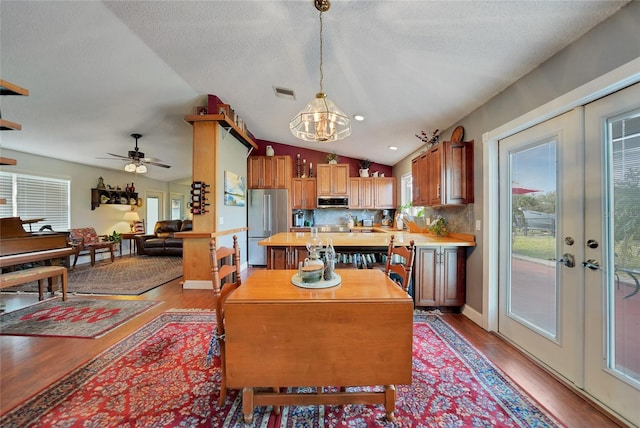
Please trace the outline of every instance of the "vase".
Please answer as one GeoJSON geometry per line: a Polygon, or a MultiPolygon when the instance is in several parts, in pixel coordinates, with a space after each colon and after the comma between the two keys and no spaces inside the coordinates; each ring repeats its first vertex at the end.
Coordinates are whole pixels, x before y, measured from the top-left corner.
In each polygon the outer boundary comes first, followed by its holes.
{"type": "Polygon", "coordinates": [[[337,160],[335,159],[330,160],[328,163],[331,164],[337,164],[337,160]]]}
{"type": "Polygon", "coordinates": [[[369,177],[369,168],[363,168],[359,170],[359,173],[360,177],[369,177]]]}
{"type": "Polygon", "coordinates": [[[272,146],[268,145],[267,147],[266,145],[266,156],[274,156],[274,150],[272,146]]]}

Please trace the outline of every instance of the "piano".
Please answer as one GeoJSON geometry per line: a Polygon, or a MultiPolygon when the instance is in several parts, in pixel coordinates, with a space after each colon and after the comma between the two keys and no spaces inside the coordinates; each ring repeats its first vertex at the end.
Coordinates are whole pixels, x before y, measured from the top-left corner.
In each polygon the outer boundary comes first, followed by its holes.
{"type": "MultiPolygon", "coordinates": [[[[69,257],[76,251],[68,242],[68,233],[47,231],[26,232],[22,226],[30,221],[24,221],[19,217],[8,217],[0,219],[0,268],[3,272],[16,269],[18,265],[29,263],[41,262],[47,265],[58,265],[64,260],[69,267],[69,257]]],[[[52,292],[56,290],[58,284],[50,283],[48,291],[52,292]]]]}

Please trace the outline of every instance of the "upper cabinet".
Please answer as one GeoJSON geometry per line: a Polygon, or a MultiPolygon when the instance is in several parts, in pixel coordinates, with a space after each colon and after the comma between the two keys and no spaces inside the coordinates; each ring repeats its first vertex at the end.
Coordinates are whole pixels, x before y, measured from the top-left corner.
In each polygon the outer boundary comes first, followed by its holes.
{"type": "Polygon", "coordinates": [[[392,209],[396,208],[396,181],[394,177],[351,177],[349,180],[349,208],[356,209],[392,209]]]}
{"type": "Polygon", "coordinates": [[[292,177],[291,160],[290,156],[252,156],[248,158],[248,164],[247,173],[248,179],[247,187],[251,189],[265,189],[288,188],[292,177]]]}
{"type": "Polygon", "coordinates": [[[313,209],[317,208],[316,178],[293,178],[292,180],[291,193],[292,209],[313,209]]]}
{"type": "Polygon", "coordinates": [[[445,141],[429,150],[412,161],[413,188],[413,204],[421,206],[427,205],[434,206],[459,205],[473,203],[474,199],[473,188],[473,141],[467,142],[461,142],[445,141]]]}
{"type": "Polygon", "coordinates": [[[319,164],[317,167],[317,196],[349,196],[349,164],[319,164]]]}
{"type": "MultiPolygon", "coordinates": [[[[0,95],[4,96],[9,95],[28,96],[29,92],[28,90],[19,86],[6,81],[0,79],[0,95]]],[[[0,130],[21,130],[21,126],[20,124],[3,119],[0,116],[0,130]]]]}

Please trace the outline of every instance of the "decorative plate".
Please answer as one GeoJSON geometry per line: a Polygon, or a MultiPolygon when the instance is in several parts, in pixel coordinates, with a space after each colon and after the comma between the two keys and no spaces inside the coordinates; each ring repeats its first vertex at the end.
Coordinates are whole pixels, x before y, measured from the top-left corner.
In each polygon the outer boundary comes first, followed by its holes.
{"type": "Polygon", "coordinates": [[[460,142],[463,140],[464,134],[464,128],[461,126],[457,126],[452,133],[451,137],[451,141],[454,142],[460,142]]]}
{"type": "Polygon", "coordinates": [[[310,283],[303,282],[297,273],[292,276],[291,280],[292,284],[298,287],[312,289],[317,289],[328,288],[336,286],[341,283],[341,277],[337,273],[333,272],[333,276],[330,280],[326,280],[322,279],[316,282],[310,283]]]}
{"type": "Polygon", "coordinates": [[[130,198],[129,203],[131,205],[135,205],[137,204],[137,200],[134,198],[130,198]]]}
{"type": "Polygon", "coordinates": [[[143,205],[143,200],[142,198],[138,198],[137,201],[137,207],[142,207],[143,205]]]}
{"type": "Polygon", "coordinates": [[[128,204],[128,198],[124,196],[123,195],[120,199],[120,203],[123,204],[128,204]]]}
{"type": "Polygon", "coordinates": [[[109,197],[105,195],[101,195],[100,198],[101,203],[105,204],[106,203],[109,201],[109,197]]]}

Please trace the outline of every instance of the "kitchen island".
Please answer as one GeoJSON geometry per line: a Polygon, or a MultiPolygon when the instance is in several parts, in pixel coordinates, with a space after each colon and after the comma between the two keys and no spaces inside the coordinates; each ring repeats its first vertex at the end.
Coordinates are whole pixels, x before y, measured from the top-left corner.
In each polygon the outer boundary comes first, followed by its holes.
{"type": "MultiPolygon", "coordinates": [[[[413,240],[416,247],[416,254],[413,271],[413,279],[411,289],[416,306],[441,307],[459,307],[464,304],[466,292],[466,248],[475,246],[475,236],[470,234],[452,233],[445,237],[440,237],[427,233],[416,233],[394,230],[390,228],[372,227],[366,232],[355,228],[348,232],[318,234],[324,246],[331,239],[337,254],[337,268],[374,268],[383,269],[391,235],[395,235],[395,246],[406,246],[413,240]]],[[[308,255],[306,243],[311,236],[309,232],[291,232],[276,234],[259,242],[259,245],[267,247],[267,269],[297,269],[299,262],[303,262],[308,255]]]]}

